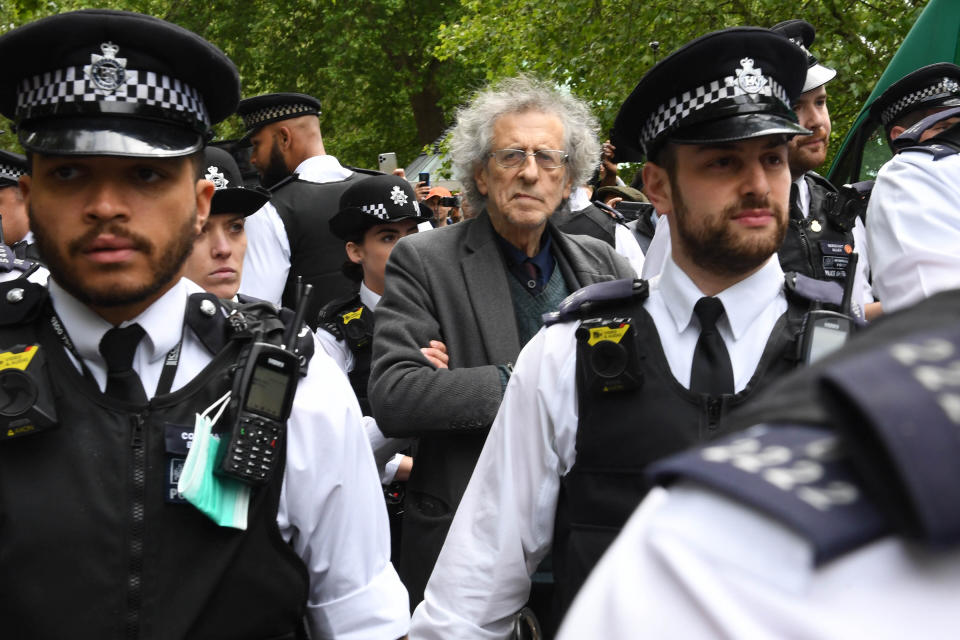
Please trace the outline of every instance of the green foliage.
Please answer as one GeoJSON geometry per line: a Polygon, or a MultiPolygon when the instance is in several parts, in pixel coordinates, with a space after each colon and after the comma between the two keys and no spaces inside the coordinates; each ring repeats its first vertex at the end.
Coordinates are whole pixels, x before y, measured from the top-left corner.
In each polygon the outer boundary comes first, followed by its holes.
{"type": "MultiPolygon", "coordinates": [[[[165,18],[196,32],[222,48],[240,68],[245,97],[271,91],[298,91],[317,96],[323,104],[322,126],[326,149],[352,165],[373,166],[378,152],[396,151],[401,164],[408,164],[424,146],[436,140],[450,124],[456,107],[485,82],[521,72],[535,73],[568,88],[593,106],[605,131],[611,126],[620,104],[646,70],[672,50],[706,31],[739,24],[770,25],[788,18],[804,17],[818,28],[814,50],[823,63],[838,69],[838,78],[828,86],[833,123],[832,149],[836,148],[877,79],[927,0],[807,0],[787,5],[775,0],[580,0],[538,3],[527,0],[283,0],[235,2],[212,0],[202,3],[179,0],[101,0],[100,6],[138,11],[165,18]],[[648,44],[659,41],[659,52],[648,44]]],[[[0,2],[0,32],[45,15],[83,7],[80,0],[0,2]]],[[[218,127],[218,138],[242,136],[241,122],[235,116],[218,127]]],[[[15,137],[10,132],[0,136],[0,145],[16,149],[15,137]]]]}

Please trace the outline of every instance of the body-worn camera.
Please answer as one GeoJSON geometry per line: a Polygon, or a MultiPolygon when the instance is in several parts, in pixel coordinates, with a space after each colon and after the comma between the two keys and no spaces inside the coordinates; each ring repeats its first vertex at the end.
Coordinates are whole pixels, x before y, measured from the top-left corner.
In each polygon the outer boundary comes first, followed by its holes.
{"type": "Polygon", "coordinates": [[[0,441],[30,435],[56,426],[57,418],[50,385],[47,379],[45,352],[38,344],[31,345],[18,345],[0,352],[0,441]]]}
{"type": "Polygon", "coordinates": [[[635,334],[632,318],[594,318],[583,321],[575,334],[578,341],[578,359],[588,365],[580,371],[586,377],[582,381],[591,392],[598,394],[635,390],[642,386],[643,378],[636,353],[635,334]]]}

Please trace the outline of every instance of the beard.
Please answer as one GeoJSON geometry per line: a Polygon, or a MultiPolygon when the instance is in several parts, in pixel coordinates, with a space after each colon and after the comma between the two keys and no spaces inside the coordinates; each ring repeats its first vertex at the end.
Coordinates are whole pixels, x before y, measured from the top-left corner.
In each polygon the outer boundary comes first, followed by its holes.
{"type": "Polygon", "coordinates": [[[673,184],[675,220],[679,237],[683,243],[689,259],[701,269],[724,276],[734,276],[749,273],[763,264],[768,258],[779,250],[785,236],[787,225],[786,212],[780,204],[770,202],[769,198],[746,197],[735,204],[724,208],[719,215],[707,217],[689,213],[676,184],[673,184]],[[746,237],[738,236],[733,218],[740,210],[752,208],[768,208],[773,211],[774,227],[765,233],[753,233],[746,237]]]}
{"type": "MultiPolygon", "coordinates": [[[[119,223],[108,220],[92,228],[82,236],[69,242],[63,251],[39,224],[31,207],[28,213],[39,253],[54,280],[79,301],[89,306],[100,307],[116,307],[139,303],[157,294],[176,277],[192,251],[196,238],[195,227],[197,216],[196,207],[170,243],[159,249],[148,238],[130,231],[119,223]],[[104,233],[127,239],[132,243],[133,248],[146,256],[150,266],[150,276],[149,281],[128,286],[114,284],[102,289],[94,287],[78,277],[72,263],[88,244],[104,233]]],[[[99,267],[104,271],[122,272],[124,265],[112,264],[99,267]]]]}
{"type": "Polygon", "coordinates": [[[271,149],[268,164],[259,175],[259,179],[262,186],[268,189],[287,177],[292,174],[287,168],[282,154],[275,140],[274,139],[271,149]]]}

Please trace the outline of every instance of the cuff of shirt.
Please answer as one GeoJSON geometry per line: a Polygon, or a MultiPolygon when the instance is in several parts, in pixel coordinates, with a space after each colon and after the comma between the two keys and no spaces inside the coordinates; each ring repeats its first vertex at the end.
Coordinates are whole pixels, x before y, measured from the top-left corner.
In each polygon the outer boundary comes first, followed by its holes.
{"type": "Polygon", "coordinates": [[[383,570],[364,587],[341,598],[320,604],[307,604],[307,614],[310,625],[311,636],[315,638],[336,638],[340,640],[366,640],[370,638],[389,640],[403,637],[408,632],[410,619],[408,595],[392,564],[388,563],[383,570]]]}
{"type": "Polygon", "coordinates": [[[403,453],[397,453],[384,465],[381,477],[381,484],[386,485],[391,484],[395,479],[400,465],[404,457],[403,453]]]}

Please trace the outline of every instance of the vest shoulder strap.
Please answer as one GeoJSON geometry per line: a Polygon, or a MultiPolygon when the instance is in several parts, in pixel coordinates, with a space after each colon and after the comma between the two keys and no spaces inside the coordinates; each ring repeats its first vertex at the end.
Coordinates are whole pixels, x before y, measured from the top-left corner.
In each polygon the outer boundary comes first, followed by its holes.
{"type": "Polygon", "coordinates": [[[649,287],[647,281],[638,279],[621,279],[590,284],[569,295],[560,304],[557,311],[542,315],[546,326],[583,318],[600,313],[606,307],[622,307],[624,303],[642,303],[649,296],[649,287]]]}

